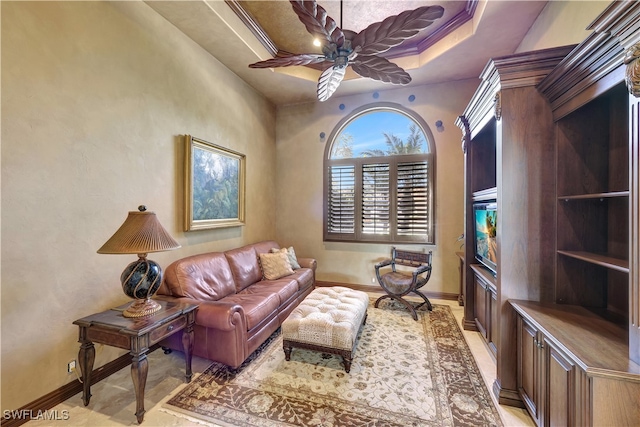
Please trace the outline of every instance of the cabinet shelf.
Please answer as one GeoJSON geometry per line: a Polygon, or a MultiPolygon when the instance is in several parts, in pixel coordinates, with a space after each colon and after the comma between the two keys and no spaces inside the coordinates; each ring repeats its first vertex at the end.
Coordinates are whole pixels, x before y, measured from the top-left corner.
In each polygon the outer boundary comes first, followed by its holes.
{"type": "Polygon", "coordinates": [[[564,201],[579,200],[606,199],[613,198],[623,198],[629,196],[629,191],[618,191],[614,192],[608,192],[589,194],[569,195],[563,196],[559,196],[558,200],[564,201]]]}
{"type": "Polygon", "coordinates": [[[580,251],[575,251],[557,250],[558,254],[566,256],[614,270],[629,273],[629,261],[600,254],[580,251]]]}
{"type": "Polygon", "coordinates": [[[495,187],[491,187],[493,188],[489,188],[482,190],[473,192],[472,197],[473,201],[480,201],[495,200],[497,197],[497,188],[495,187]]]}
{"type": "Polygon", "coordinates": [[[473,271],[479,276],[483,278],[486,283],[495,291],[497,291],[496,286],[497,281],[495,276],[485,267],[480,264],[471,264],[470,266],[473,271]]]}

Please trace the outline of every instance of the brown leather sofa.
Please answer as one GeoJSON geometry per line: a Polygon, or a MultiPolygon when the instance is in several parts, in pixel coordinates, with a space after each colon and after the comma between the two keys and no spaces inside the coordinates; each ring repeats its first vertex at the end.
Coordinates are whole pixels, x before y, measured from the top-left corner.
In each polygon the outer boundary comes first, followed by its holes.
{"type": "MultiPolygon", "coordinates": [[[[164,279],[156,297],[165,300],[176,300],[198,304],[194,329],[195,334],[193,354],[234,367],[240,366],[245,359],[278,328],[291,312],[314,288],[316,261],[310,258],[297,258],[301,268],[294,270],[294,274],[275,280],[264,280],[258,256],[280,246],[274,241],[266,241],[223,252],[214,252],[191,256],[175,261],[164,270],[164,279]]],[[[176,334],[162,342],[163,346],[182,351],[181,334],[176,334]]]]}

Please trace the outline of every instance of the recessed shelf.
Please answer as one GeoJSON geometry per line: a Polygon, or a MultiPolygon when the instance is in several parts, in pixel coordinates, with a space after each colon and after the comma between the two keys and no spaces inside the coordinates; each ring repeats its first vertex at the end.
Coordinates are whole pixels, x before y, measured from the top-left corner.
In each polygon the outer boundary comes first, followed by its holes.
{"type": "Polygon", "coordinates": [[[629,272],[629,261],[600,254],[580,251],[572,251],[558,250],[557,253],[562,255],[581,260],[585,262],[602,266],[611,269],[627,273],[629,272]]]}

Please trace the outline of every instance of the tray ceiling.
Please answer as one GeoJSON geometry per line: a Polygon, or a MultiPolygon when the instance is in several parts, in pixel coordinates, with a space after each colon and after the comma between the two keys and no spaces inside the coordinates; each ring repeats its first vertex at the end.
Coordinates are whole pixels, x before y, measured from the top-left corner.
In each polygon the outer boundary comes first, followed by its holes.
{"type": "MultiPolygon", "coordinates": [[[[431,1],[397,0],[392,1],[360,0],[330,1],[319,0],[320,4],[341,28],[358,32],[371,24],[393,15],[425,5],[441,5],[445,10],[443,17],[411,39],[382,55],[404,68],[412,77],[412,85],[417,85],[476,78],[490,58],[513,53],[545,5],[547,1],[431,1]]],[[[290,67],[274,69],[249,69],[248,64],[273,57],[277,51],[296,53],[320,52],[287,1],[276,0],[241,1],[200,0],[196,1],[150,1],[146,3],[235,73],[277,105],[316,101],[316,84],[320,71],[309,67],[290,67]]],[[[360,77],[349,71],[334,97],[395,88],[396,86],[360,77]]]]}

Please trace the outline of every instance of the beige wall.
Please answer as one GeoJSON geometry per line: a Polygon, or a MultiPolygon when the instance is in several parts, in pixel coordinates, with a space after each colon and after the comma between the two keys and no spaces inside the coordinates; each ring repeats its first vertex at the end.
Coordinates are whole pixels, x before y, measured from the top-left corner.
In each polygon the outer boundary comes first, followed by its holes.
{"type": "Polygon", "coordinates": [[[461,245],[455,240],[463,231],[463,154],[461,150],[461,130],[454,125],[454,120],[463,111],[480,80],[474,80],[380,91],[379,98],[374,99],[371,93],[355,96],[339,97],[340,88],[329,101],[279,107],[277,114],[277,190],[278,203],[277,234],[281,244],[294,245],[297,254],[312,256],[318,260],[317,280],[378,286],[372,283],[375,263],[389,257],[391,245],[323,242],[322,221],[322,179],[323,157],[329,135],[340,120],[354,110],[374,102],[390,102],[399,104],[419,114],[428,124],[435,139],[437,160],[435,225],[436,229],[436,244],[432,246],[418,245],[397,245],[416,250],[434,250],[434,269],[427,291],[458,294],[458,260],[455,254],[461,245]],[[438,132],[434,123],[442,119],[445,130],[438,132]],[[320,140],[320,132],[327,134],[325,142],[320,140]],[[415,95],[415,101],[408,102],[409,95],[415,95]],[[339,109],[340,103],[345,105],[344,111],[339,109]]]}
{"type": "Polygon", "coordinates": [[[605,1],[578,1],[573,0],[569,1],[549,1],[536,20],[515,52],[523,52],[580,43],[591,33],[586,29],[611,2],[605,1]]]}
{"type": "MultiPolygon", "coordinates": [[[[71,323],[78,318],[128,301],[120,289],[119,274],[135,256],[100,255],[95,252],[123,222],[128,212],[143,203],[156,213],[165,227],[182,245],[181,249],[149,256],[164,266],[174,259],[194,253],[230,248],[259,240],[275,238],[275,108],[236,76],[142,2],[2,2],[2,166],[2,409],[16,409],[76,379],[66,373],[67,361],[77,358],[77,327],[71,323]],[[185,132],[247,154],[247,214],[245,227],[183,233],[182,228],[182,138],[185,132]]],[[[125,352],[96,345],[96,368],[125,352]]]]}

